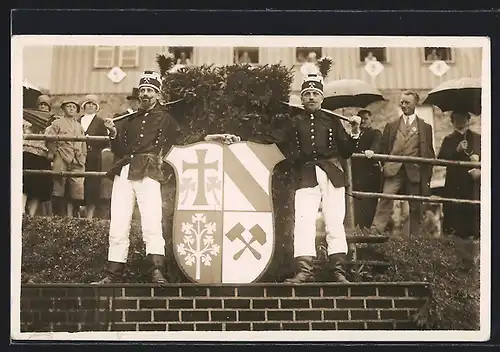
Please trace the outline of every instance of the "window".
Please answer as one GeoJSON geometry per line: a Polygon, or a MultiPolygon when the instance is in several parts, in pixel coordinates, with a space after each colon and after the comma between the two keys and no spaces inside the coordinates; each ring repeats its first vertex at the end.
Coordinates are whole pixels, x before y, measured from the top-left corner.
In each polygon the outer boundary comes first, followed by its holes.
{"type": "Polygon", "coordinates": [[[237,64],[258,64],[259,62],[259,48],[251,47],[239,47],[234,49],[233,63],[237,64]]]}
{"type": "Polygon", "coordinates": [[[116,66],[124,68],[134,68],[139,66],[139,47],[133,46],[116,47],[112,46],[96,46],[94,52],[94,68],[111,68],[116,66]]]}
{"type": "Polygon", "coordinates": [[[94,52],[94,67],[97,68],[112,68],[115,64],[115,47],[111,46],[96,46],[94,52]]]}
{"type": "Polygon", "coordinates": [[[360,50],[360,54],[359,61],[362,63],[367,63],[372,60],[374,61],[378,61],[382,63],[386,63],[388,62],[387,55],[387,49],[384,47],[361,47],[360,50]]]}
{"type": "Polygon", "coordinates": [[[192,61],[193,47],[170,47],[169,50],[174,56],[176,65],[191,65],[192,61]]]}
{"type": "Polygon", "coordinates": [[[429,63],[431,63],[438,60],[441,60],[446,62],[450,62],[454,61],[452,48],[446,47],[425,47],[424,50],[424,62],[429,63]]]}
{"type": "Polygon", "coordinates": [[[139,48],[135,46],[127,46],[125,47],[119,47],[119,62],[118,66],[120,67],[127,68],[133,68],[138,66],[139,60],[139,48]]]}
{"type": "Polygon", "coordinates": [[[297,47],[296,50],[295,58],[297,63],[301,64],[307,62],[315,62],[322,57],[322,48],[320,47],[297,47]]]}

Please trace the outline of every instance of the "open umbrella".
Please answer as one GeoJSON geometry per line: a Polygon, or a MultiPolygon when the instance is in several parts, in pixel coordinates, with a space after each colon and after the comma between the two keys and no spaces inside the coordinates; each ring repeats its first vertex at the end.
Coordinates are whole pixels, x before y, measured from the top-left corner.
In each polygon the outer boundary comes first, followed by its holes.
{"type": "Polygon", "coordinates": [[[481,80],[477,78],[464,77],[457,79],[449,80],[444,82],[429,92],[429,93],[423,104],[435,105],[443,111],[458,111],[469,112],[477,115],[481,115],[481,95],[482,91],[481,86],[481,80]]]}
{"type": "Polygon", "coordinates": [[[343,79],[341,80],[332,81],[324,85],[324,100],[322,106],[327,109],[332,110],[348,107],[354,107],[365,108],[370,104],[379,101],[386,101],[380,91],[372,85],[361,80],[351,79],[343,79]]]}
{"type": "Polygon", "coordinates": [[[36,102],[39,96],[42,94],[40,90],[27,81],[25,80],[23,84],[23,108],[32,108],[32,109],[36,108],[36,102]]]}
{"type": "Polygon", "coordinates": [[[23,108],[23,119],[27,121],[40,130],[43,130],[48,127],[55,118],[54,114],[49,112],[45,112],[33,109],[29,109],[23,108]]]}

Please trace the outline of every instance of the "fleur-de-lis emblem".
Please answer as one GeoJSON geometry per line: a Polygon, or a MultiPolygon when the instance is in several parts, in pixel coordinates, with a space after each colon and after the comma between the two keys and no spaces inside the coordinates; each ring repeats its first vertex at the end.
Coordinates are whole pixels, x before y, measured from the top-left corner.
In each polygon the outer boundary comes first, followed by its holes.
{"type": "Polygon", "coordinates": [[[315,86],[314,82],[310,82],[309,85],[310,88],[315,88],[315,86]]]}
{"type": "Polygon", "coordinates": [[[144,79],[144,83],[150,83],[150,81],[149,77],[145,77],[144,79]]]}

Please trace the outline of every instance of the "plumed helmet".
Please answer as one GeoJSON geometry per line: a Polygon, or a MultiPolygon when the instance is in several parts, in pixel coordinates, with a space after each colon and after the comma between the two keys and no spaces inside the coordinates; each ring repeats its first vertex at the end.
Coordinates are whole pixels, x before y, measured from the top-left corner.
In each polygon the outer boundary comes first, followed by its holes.
{"type": "Polygon", "coordinates": [[[99,98],[95,95],[86,95],[84,98],[83,102],[81,106],[83,108],[85,108],[85,105],[88,103],[94,103],[97,107],[97,111],[101,110],[100,109],[99,103],[99,98]]]}

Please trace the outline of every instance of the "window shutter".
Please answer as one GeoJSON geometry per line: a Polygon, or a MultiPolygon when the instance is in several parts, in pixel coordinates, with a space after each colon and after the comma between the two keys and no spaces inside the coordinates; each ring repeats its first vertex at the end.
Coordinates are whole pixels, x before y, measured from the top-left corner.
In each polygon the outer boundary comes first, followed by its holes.
{"type": "Polygon", "coordinates": [[[112,46],[96,46],[94,52],[94,67],[97,68],[110,68],[114,66],[115,58],[115,48],[112,46]]]}
{"type": "Polygon", "coordinates": [[[128,46],[126,47],[120,47],[119,50],[119,61],[118,65],[121,67],[128,68],[134,68],[139,66],[139,48],[136,46],[128,46]]]}

